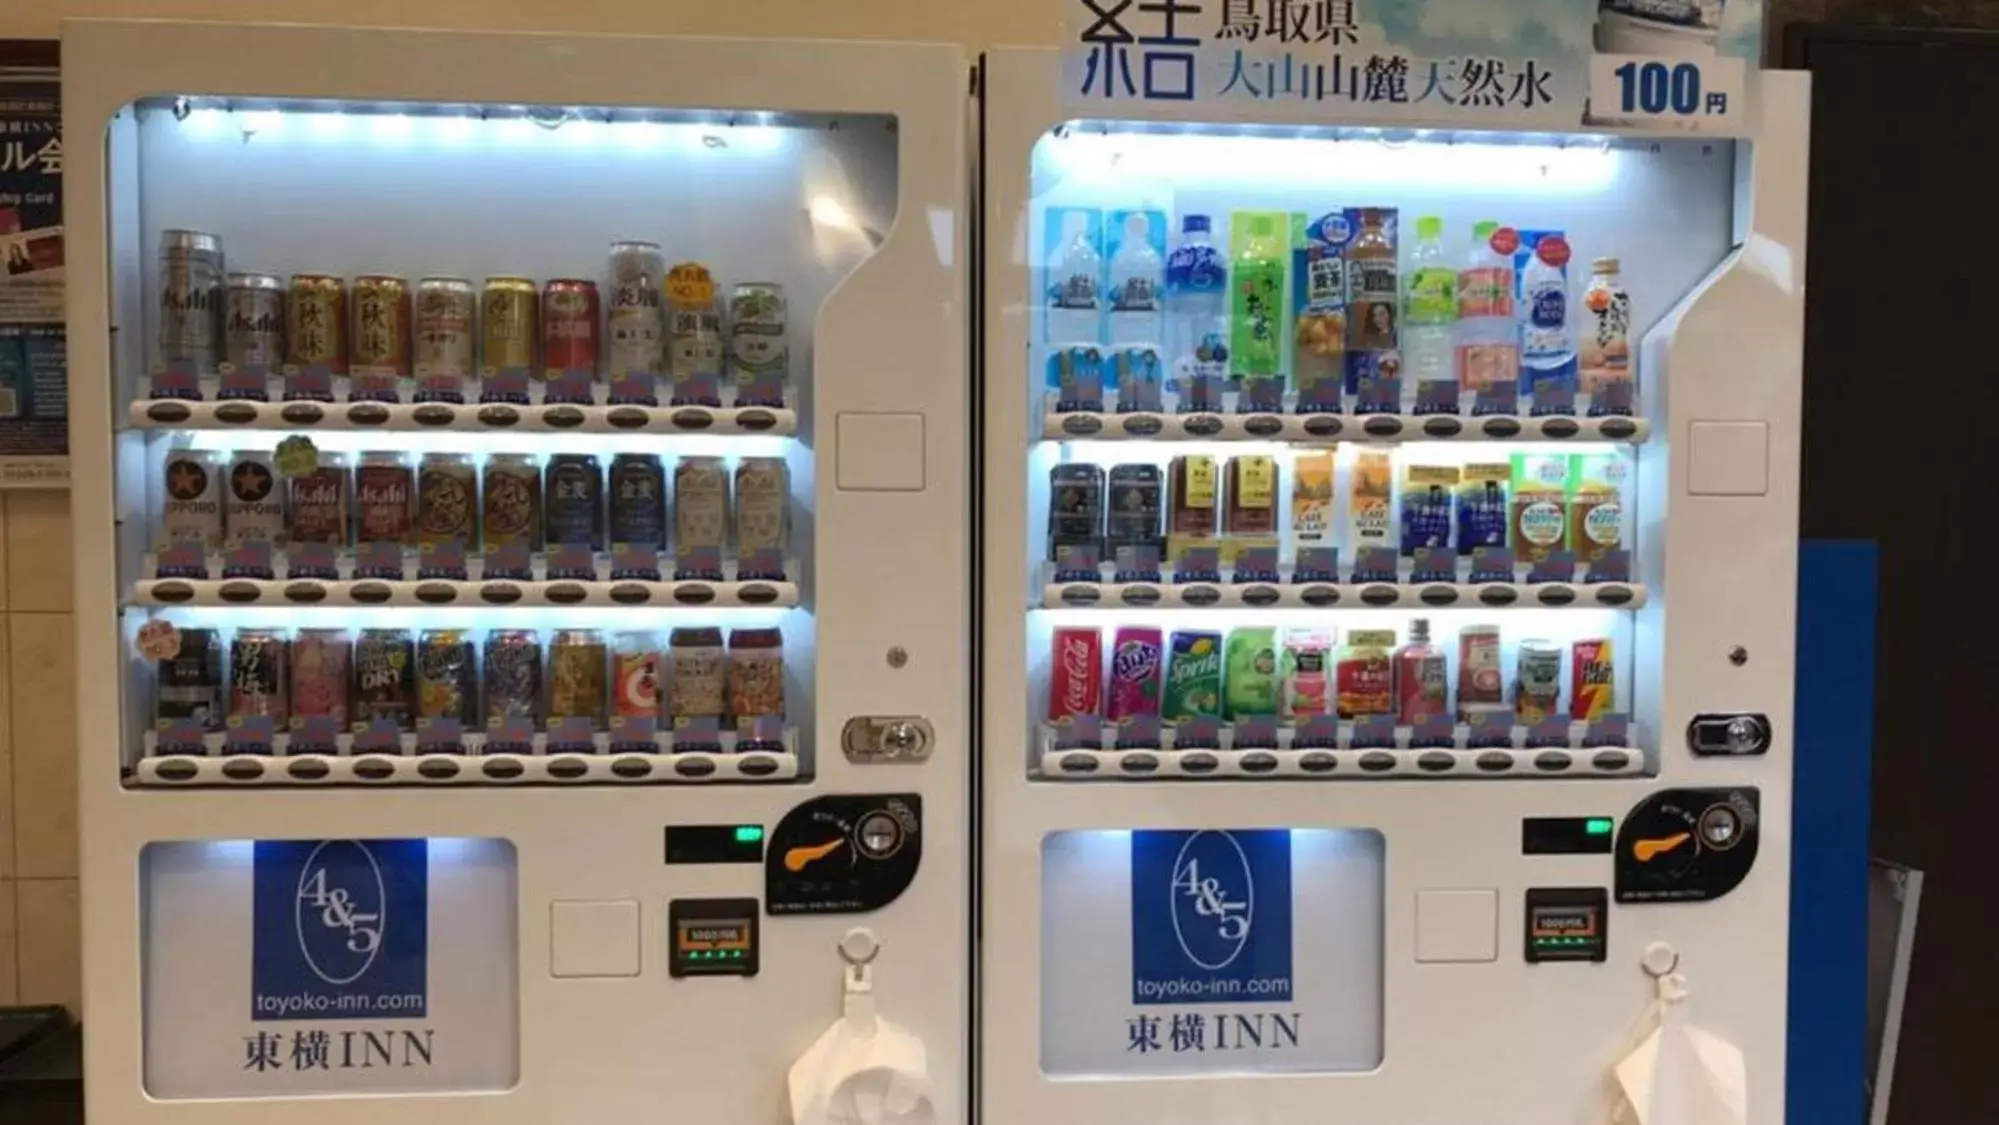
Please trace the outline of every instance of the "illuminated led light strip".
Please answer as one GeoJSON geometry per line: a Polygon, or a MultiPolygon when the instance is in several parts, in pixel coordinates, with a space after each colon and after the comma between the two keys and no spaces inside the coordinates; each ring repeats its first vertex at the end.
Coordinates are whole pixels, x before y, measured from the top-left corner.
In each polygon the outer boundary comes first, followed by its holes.
{"type": "Polygon", "coordinates": [[[1211,183],[1236,184],[1251,178],[1298,186],[1475,183],[1485,189],[1600,190],[1616,179],[1618,156],[1606,141],[1585,139],[1566,144],[1507,143],[1426,139],[1398,140],[1229,135],[1196,132],[1174,133],[1090,132],[1071,130],[1052,134],[1035,149],[1067,178],[1095,186],[1130,185],[1156,179],[1182,188],[1211,183]]]}
{"type": "Polygon", "coordinates": [[[1513,583],[1308,584],[1270,583],[1048,583],[1043,586],[1042,608],[1117,611],[1156,608],[1194,611],[1264,609],[1294,613],[1303,610],[1343,613],[1353,610],[1380,609],[1436,610],[1460,607],[1505,613],[1640,608],[1647,602],[1647,588],[1637,583],[1547,583],[1528,585],[1513,583]]]}
{"type": "Polygon", "coordinates": [[[799,592],[796,583],[769,581],[589,581],[348,581],[233,579],[209,580],[154,578],[135,583],[133,603],[146,607],[193,606],[217,609],[248,609],[274,606],[308,613],[353,607],[392,607],[457,608],[488,612],[526,607],[601,608],[627,611],[664,610],[682,613],[706,613],[718,608],[786,609],[798,606],[799,592]]]}
{"type": "Polygon", "coordinates": [[[129,783],[141,788],[241,787],[245,788],[350,785],[378,786],[633,785],[741,783],[791,783],[800,777],[800,759],[792,752],[618,754],[492,755],[365,755],[350,757],[322,755],[218,755],[213,757],[148,756],[140,760],[129,783]]]}
{"type": "Polygon", "coordinates": [[[1504,442],[1510,445],[1551,441],[1567,445],[1586,443],[1642,443],[1652,435],[1650,421],[1633,417],[1421,416],[1374,415],[1363,417],[1332,415],[1110,413],[1106,412],[1046,412],[1042,438],[1053,441],[1127,442],[1134,441],[1205,442],[1307,442],[1317,444],[1404,441],[1469,443],[1504,442]]]}
{"type": "Polygon", "coordinates": [[[1143,749],[1042,751],[1038,765],[1041,781],[1137,781],[1164,778],[1184,780],[1274,779],[1337,782],[1424,779],[1535,780],[1640,776],[1647,772],[1643,751],[1629,747],[1602,747],[1585,749],[1547,749],[1247,750],[1239,751],[1143,749]]]}
{"type": "Polygon", "coordinates": [[[547,111],[526,107],[500,107],[479,111],[423,112],[428,107],[412,106],[410,112],[325,107],[233,109],[204,104],[181,113],[176,126],[189,137],[204,140],[290,144],[331,143],[415,148],[423,146],[531,148],[554,144],[581,149],[619,149],[635,152],[710,153],[717,159],[732,153],[761,156],[783,149],[788,134],[804,127],[774,124],[775,114],[733,114],[730,119],[704,122],[607,119],[603,111],[576,109],[547,111]]]}
{"type": "Polygon", "coordinates": [[[1405,629],[1412,618],[1429,619],[1435,637],[1452,637],[1467,626],[1501,624],[1509,640],[1530,636],[1563,643],[1604,636],[1625,638],[1624,628],[1638,619],[1624,610],[1599,607],[1552,608],[1536,606],[1500,610],[1476,605],[1444,608],[1417,606],[1402,608],[1350,607],[1302,618],[1297,608],[1186,607],[1095,609],[1032,609],[1027,617],[1035,626],[1049,629],[1075,627],[1104,629],[1113,625],[1141,624],[1166,630],[1225,632],[1240,627],[1335,626],[1344,634],[1358,630],[1405,629]]]}
{"type": "Polygon", "coordinates": [[[465,629],[478,639],[496,630],[529,630],[543,635],[562,629],[595,629],[607,631],[662,631],[685,624],[726,628],[782,628],[795,619],[805,626],[801,634],[787,628],[786,658],[801,660],[809,647],[810,617],[808,610],[755,607],[699,607],[513,606],[498,612],[494,606],[469,604],[449,607],[405,607],[371,606],[340,607],[332,614],[325,608],[278,605],[147,607],[145,614],[170,620],[180,628],[213,628],[225,634],[244,628],[334,628],[352,630],[375,628],[402,629],[448,628],[465,629]]]}
{"type": "MultiPolygon", "coordinates": [[[[481,456],[497,453],[582,454],[604,457],[621,453],[652,453],[668,458],[690,456],[790,458],[803,448],[795,439],[752,435],[615,433],[601,434],[530,432],[400,431],[302,431],[321,452],[353,454],[375,451],[458,453],[481,456]]],[[[216,452],[271,451],[292,433],[272,430],[207,430],[203,431],[169,431],[177,436],[172,444],[190,449],[216,452]]]]}

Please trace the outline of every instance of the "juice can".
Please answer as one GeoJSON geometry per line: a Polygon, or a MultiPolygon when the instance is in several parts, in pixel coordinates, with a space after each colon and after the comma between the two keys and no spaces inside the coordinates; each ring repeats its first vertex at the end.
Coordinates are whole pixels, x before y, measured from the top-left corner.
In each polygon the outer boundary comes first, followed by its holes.
{"type": "Polygon", "coordinates": [[[347,454],[323,451],[317,454],[317,465],[313,471],[289,479],[288,537],[291,542],[328,544],[342,547],[350,540],[352,469],[347,454]]]}
{"type": "Polygon", "coordinates": [[[607,723],[606,711],[609,693],[607,682],[608,657],[604,636],[596,630],[557,630],[551,640],[548,656],[548,716],[551,721],[566,719],[588,719],[595,729],[603,729],[607,723]]]}
{"type": "Polygon", "coordinates": [[[677,728],[695,719],[714,719],[719,726],[727,711],[728,666],[723,634],[719,628],[693,627],[673,629],[669,639],[672,667],[671,689],[668,696],[668,714],[677,728]]]}
{"type": "Polygon", "coordinates": [[[1462,627],[1458,640],[1458,719],[1468,723],[1475,722],[1481,715],[1502,707],[1504,703],[1504,687],[1501,666],[1500,630],[1498,626],[1478,624],[1462,627]]]}
{"type": "Polygon", "coordinates": [[[269,629],[243,629],[238,631],[230,647],[229,718],[266,717],[273,718],[280,729],[287,723],[289,712],[289,665],[286,639],[280,631],[269,629]]]}
{"type": "Polygon", "coordinates": [[[1552,641],[1530,639],[1522,641],[1518,650],[1515,683],[1515,710],[1523,724],[1531,725],[1558,714],[1563,658],[1561,647],[1552,641]]]}
{"type": "Polygon", "coordinates": [[[286,363],[303,367],[323,366],[330,375],[347,374],[347,334],[346,287],[340,277],[324,274],[303,273],[290,275],[286,298],[286,363]]]}
{"type": "Polygon", "coordinates": [[[1575,641],[1571,650],[1572,675],[1571,718],[1580,721],[1596,721],[1616,711],[1614,650],[1611,638],[1594,638],[1575,641]]]}
{"type": "Polygon", "coordinates": [[[386,275],[372,274],[355,277],[351,292],[350,306],[352,314],[349,341],[350,399],[395,402],[401,398],[400,384],[410,376],[412,306],[410,286],[404,278],[386,275]]]}
{"type": "Polygon", "coordinates": [[[775,628],[732,629],[728,643],[727,696],[728,715],[738,730],[745,730],[758,718],[771,717],[782,718],[785,713],[784,668],[781,631],[775,628]]]}
{"type": "Polygon", "coordinates": [[[1162,632],[1159,628],[1126,626],[1118,629],[1114,637],[1106,714],[1109,721],[1115,723],[1139,716],[1156,716],[1160,714],[1162,678],[1164,655],[1162,632]]]}
{"type": "Polygon", "coordinates": [[[542,481],[540,467],[532,455],[512,453],[497,453],[488,457],[484,469],[480,522],[484,548],[488,551],[523,542],[531,552],[539,547],[541,528],[542,481]]]}
{"type": "Polygon", "coordinates": [[[401,729],[410,730],[415,713],[415,656],[410,632],[399,629],[377,628],[361,630],[353,652],[354,684],[351,718],[357,728],[382,720],[393,722],[401,729]]]}
{"type": "Polygon", "coordinates": [[[223,643],[218,632],[212,628],[194,627],[179,629],[179,652],[158,662],[155,713],[156,728],[163,730],[173,723],[192,722],[207,730],[220,730],[225,716],[223,668],[223,643]]]}
{"type": "Polygon", "coordinates": [[[495,276],[486,279],[481,297],[481,369],[501,370],[515,368],[533,371],[536,366],[536,346],[539,334],[538,321],[539,296],[533,279],[516,276],[495,276]]]}
{"type": "Polygon", "coordinates": [[[588,454],[555,454],[548,459],[543,506],[544,542],[549,545],[586,545],[593,551],[604,549],[603,477],[596,458],[588,454]]]}
{"type": "Polygon", "coordinates": [[[1102,714],[1102,633],[1094,627],[1062,627],[1054,630],[1048,720],[1061,725],[1077,717],[1093,717],[1102,714]]]}
{"type": "Polygon", "coordinates": [[[1204,717],[1221,718],[1224,650],[1222,633],[1210,631],[1176,631],[1171,636],[1161,700],[1161,718],[1169,723],[1204,717]]]}
{"type": "Polygon", "coordinates": [[[1356,630],[1350,632],[1336,664],[1336,697],[1338,717],[1345,719],[1395,715],[1394,680],[1391,652],[1396,642],[1393,630],[1356,630]]]}
{"type": "Polygon", "coordinates": [[[423,632],[416,650],[417,717],[420,726],[430,720],[445,719],[458,721],[465,730],[476,729],[480,716],[478,695],[479,687],[475,645],[468,631],[460,629],[431,629],[423,632]]]}
{"type": "Polygon", "coordinates": [[[225,316],[224,359],[239,370],[261,369],[273,373],[284,363],[285,295],[284,282],[276,276],[258,273],[232,273],[227,276],[225,316]]]}
{"type": "Polygon", "coordinates": [[[422,457],[417,477],[417,508],[416,523],[419,548],[429,550],[454,540],[467,550],[478,542],[477,527],[478,503],[477,474],[469,455],[455,453],[427,453],[422,457]]]}
{"type": "Polygon", "coordinates": [[[352,669],[352,640],[346,630],[334,628],[299,629],[291,643],[292,701],[290,726],[299,730],[309,718],[330,719],[337,730],[345,730],[349,723],[349,692],[352,669]]]}
{"type": "Polygon", "coordinates": [[[1333,702],[1333,650],[1335,635],[1331,629],[1290,629],[1284,635],[1283,682],[1280,709],[1282,716],[1296,721],[1330,713],[1333,702]]]}
{"type": "Polygon", "coordinates": [[[284,547],[287,527],[284,506],[285,491],[279,487],[279,479],[271,452],[245,450],[234,454],[226,491],[225,518],[225,545],[235,547],[251,541],[262,541],[276,548],[284,547]]]}
{"type": "Polygon", "coordinates": [[[414,515],[415,475],[401,453],[392,451],[372,451],[361,454],[355,473],[356,520],[356,541],[362,544],[385,542],[411,543],[414,539],[414,515]]]}
{"type": "Polygon", "coordinates": [[[482,662],[483,710],[488,730],[517,719],[534,725],[539,715],[543,684],[541,643],[535,631],[520,629],[495,629],[486,636],[482,662]]]}
{"type": "Polygon", "coordinates": [[[659,455],[646,453],[621,453],[614,456],[609,471],[609,542],[613,545],[626,544],[665,549],[667,541],[667,496],[663,464],[659,455]]]}
{"type": "Polygon", "coordinates": [[[660,684],[661,656],[658,636],[650,632],[620,632],[613,637],[611,713],[616,716],[656,718],[661,710],[660,684]]]}
{"type": "Polygon", "coordinates": [[[598,372],[601,351],[599,294],[595,282],[586,279],[561,278],[548,281],[543,290],[540,321],[542,362],[546,370],[552,372],[583,371],[595,378],[598,372]]]}
{"type": "Polygon", "coordinates": [[[1281,684],[1276,629],[1271,627],[1240,627],[1228,634],[1225,651],[1224,693],[1225,715],[1231,721],[1254,717],[1277,716],[1281,684]]]}

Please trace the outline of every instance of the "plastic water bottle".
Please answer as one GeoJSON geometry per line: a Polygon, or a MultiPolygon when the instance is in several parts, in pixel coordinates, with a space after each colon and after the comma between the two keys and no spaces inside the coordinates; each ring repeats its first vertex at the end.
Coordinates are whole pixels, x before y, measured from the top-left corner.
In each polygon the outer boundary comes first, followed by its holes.
{"type": "Polygon", "coordinates": [[[1152,244],[1150,219],[1144,212],[1134,212],[1125,217],[1120,241],[1110,263],[1110,286],[1108,294],[1110,344],[1115,345],[1157,345],[1161,344],[1160,305],[1163,275],[1163,260],[1152,244]]]}
{"type": "Polygon", "coordinates": [[[1472,395],[1503,382],[1519,382],[1519,338],[1515,315],[1513,254],[1519,240],[1516,232],[1491,220],[1476,223],[1470,253],[1458,276],[1457,369],[1460,389],[1472,395]]]}
{"type": "Polygon", "coordinates": [[[1570,256],[1568,244],[1560,235],[1550,234],[1540,237],[1528,258],[1521,280],[1523,299],[1521,364],[1523,389],[1531,393],[1545,384],[1567,383],[1573,388],[1573,373],[1576,357],[1574,337],[1570,329],[1570,307],[1566,271],[1570,256]]]}
{"type": "Polygon", "coordinates": [[[1449,384],[1455,381],[1454,349],[1456,324],[1458,318],[1457,271],[1447,264],[1441,241],[1442,219],[1436,216],[1422,216],[1416,222],[1417,242],[1409,258],[1409,270],[1405,277],[1405,306],[1402,319],[1401,352],[1404,375],[1405,396],[1427,384],[1449,384]]]}
{"type": "Polygon", "coordinates": [[[1166,311],[1168,360],[1174,389],[1182,396],[1183,406],[1198,377],[1204,394],[1214,396],[1214,402],[1203,409],[1217,409],[1229,362],[1225,308],[1227,297],[1227,262],[1211,243],[1211,221],[1207,215],[1191,214],[1183,217],[1181,241],[1168,258],[1166,311]]]}
{"type": "Polygon", "coordinates": [[[1099,307],[1099,288],[1102,276],[1102,258],[1091,236],[1088,215],[1077,210],[1065,214],[1062,242],[1050,272],[1051,305],[1056,309],[1094,315],[1099,307]]]}

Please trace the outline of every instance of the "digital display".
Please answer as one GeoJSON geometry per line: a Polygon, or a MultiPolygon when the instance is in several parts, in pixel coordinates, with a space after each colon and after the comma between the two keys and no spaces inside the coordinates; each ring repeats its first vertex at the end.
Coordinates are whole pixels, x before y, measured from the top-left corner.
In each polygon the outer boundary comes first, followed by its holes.
{"type": "Polygon", "coordinates": [[[665,863],[670,865],[687,864],[757,864],[763,861],[765,830],[762,825],[668,825],[664,831],[665,863]]]}
{"type": "Polygon", "coordinates": [[[1529,817],[1522,821],[1522,850],[1524,854],[1611,854],[1614,846],[1614,819],[1609,817],[1529,817]]]}
{"type": "Polygon", "coordinates": [[[1526,893],[1525,928],[1523,954],[1527,962],[1574,961],[1602,962],[1607,958],[1607,891],[1600,887],[1590,888],[1530,888],[1526,893]]]}
{"type": "Polygon", "coordinates": [[[669,974],[675,978],[706,976],[755,976],[759,970],[758,930],[759,902],[753,898],[734,899],[674,899],[669,904],[669,974]]]}

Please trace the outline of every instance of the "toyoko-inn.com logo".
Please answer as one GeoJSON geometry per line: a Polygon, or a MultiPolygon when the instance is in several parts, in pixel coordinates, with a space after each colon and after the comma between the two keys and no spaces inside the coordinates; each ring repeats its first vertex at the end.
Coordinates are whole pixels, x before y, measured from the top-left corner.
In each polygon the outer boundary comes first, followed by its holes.
{"type": "Polygon", "coordinates": [[[1132,870],[1133,1002],[1138,1004],[1288,1002],[1292,993],[1291,870],[1288,830],[1201,830],[1197,831],[1136,831],[1131,834],[1132,870]]]}
{"type": "Polygon", "coordinates": [[[323,841],[261,841],[256,844],[253,937],[253,1019],[419,1018],[426,1014],[428,842],[423,840],[331,840],[323,841]]]}

